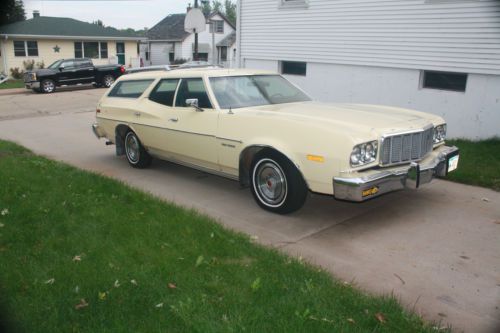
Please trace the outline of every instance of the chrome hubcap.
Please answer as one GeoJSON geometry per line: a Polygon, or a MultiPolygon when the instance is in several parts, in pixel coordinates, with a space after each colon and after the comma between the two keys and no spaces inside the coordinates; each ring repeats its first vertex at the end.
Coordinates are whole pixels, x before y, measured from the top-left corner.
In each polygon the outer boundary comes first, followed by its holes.
{"type": "Polygon", "coordinates": [[[287,193],[287,182],[283,170],[272,160],[265,159],[261,161],[256,165],[254,173],[254,187],[259,197],[263,203],[269,206],[278,206],[283,203],[287,193]]]}
{"type": "Polygon", "coordinates": [[[104,82],[106,87],[110,87],[113,83],[114,82],[114,78],[109,76],[107,76],[106,78],[105,76],[104,82]]]}
{"type": "Polygon", "coordinates": [[[138,140],[135,135],[131,134],[127,135],[125,145],[127,156],[130,162],[134,164],[138,162],[139,160],[140,150],[140,146],[138,140]]]}
{"type": "Polygon", "coordinates": [[[44,91],[49,92],[53,91],[54,87],[54,83],[51,81],[46,81],[43,83],[43,87],[44,91]]]}

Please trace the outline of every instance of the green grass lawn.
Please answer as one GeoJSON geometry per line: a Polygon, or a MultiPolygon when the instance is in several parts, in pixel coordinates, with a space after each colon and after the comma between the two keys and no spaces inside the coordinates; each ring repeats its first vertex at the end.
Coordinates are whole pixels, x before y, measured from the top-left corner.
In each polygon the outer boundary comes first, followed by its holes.
{"type": "Polygon", "coordinates": [[[23,80],[9,80],[1,84],[0,85],[0,89],[7,89],[20,88],[24,88],[25,86],[23,80]]]}
{"type": "Polygon", "coordinates": [[[500,191],[500,138],[478,141],[472,141],[460,139],[458,140],[447,140],[447,145],[456,145],[460,150],[460,157],[458,169],[450,173],[447,177],[447,179],[461,183],[486,187],[500,191]]]}
{"type": "Polygon", "coordinates": [[[0,141],[0,308],[8,329],[14,332],[318,332],[427,332],[435,330],[415,315],[405,312],[394,298],[369,296],[349,285],[336,280],[322,270],[253,243],[249,237],[226,230],[209,218],[167,203],[113,180],[34,155],[24,148],[4,141],[0,141]]]}

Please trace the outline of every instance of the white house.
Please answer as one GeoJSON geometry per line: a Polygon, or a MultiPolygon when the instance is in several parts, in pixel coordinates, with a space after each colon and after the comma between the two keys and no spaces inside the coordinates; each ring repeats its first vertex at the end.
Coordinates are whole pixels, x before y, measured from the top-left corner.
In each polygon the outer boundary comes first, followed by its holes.
{"type": "MultiPolygon", "coordinates": [[[[144,65],[160,65],[171,64],[182,59],[188,61],[194,59],[194,34],[184,31],[184,22],[186,14],[171,14],[166,17],[147,32],[148,42],[141,45],[141,55],[144,65]]],[[[236,44],[235,31],[235,27],[222,13],[215,12],[207,17],[207,26],[205,31],[198,34],[198,40],[199,44],[198,49],[200,60],[208,61],[212,63],[213,55],[213,49],[215,49],[215,64],[225,65],[230,67],[235,63],[236,53],[235,48],[236,44]],[[215,29],[212,35],[212,25],[215,29]]]]}
{"type": "Polygon", "coordinates": [[[267,69],[281,72],[315,98],[322,101],[382,104],[410,108],[441,115],[448,121],[448,137],[485,138],[500,135],[500,0],[394,0],[390,1],[364,0],[239,0],[238,7],[237,39],[238,59],[240,67],[267,69]]]}

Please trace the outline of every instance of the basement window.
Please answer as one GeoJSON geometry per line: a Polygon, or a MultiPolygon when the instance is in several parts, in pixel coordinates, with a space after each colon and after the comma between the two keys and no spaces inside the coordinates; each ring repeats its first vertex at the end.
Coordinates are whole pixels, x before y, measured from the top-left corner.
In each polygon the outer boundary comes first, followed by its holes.
{"type": "Polygon", "coordinates": [[[295,75],[306,76],[307,68],[307,63],[305,62],[285,61],[281,61],[280,66],[281,70],[281,74],[295,75]]]}
{"type": "Polygon", "coordinates": [[[462,92],[466,92],[466,87],[468,74],[462,73],[447,72],[429,71],[424,70],[422,73],[422,88],[444,90],[462,92]]]}

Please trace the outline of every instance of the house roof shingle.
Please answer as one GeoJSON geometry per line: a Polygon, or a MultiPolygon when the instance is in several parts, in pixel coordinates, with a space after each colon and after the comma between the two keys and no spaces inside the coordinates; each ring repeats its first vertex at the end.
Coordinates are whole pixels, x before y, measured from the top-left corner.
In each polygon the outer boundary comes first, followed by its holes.
{"type": "Polygon", "coordinates": [[[30,19],[5,25],[0,27],[0,35],[22,35],[45,36],[62,36],[67,37],[71,36],[80,37],[100,37],[133,38],[142,38],[138,35],[133,33],[118,30],[111,27],[105,27],[95,24],[85,22],[70,18],[60,17],[55,17],[42,16],[30,19]]]}
{"type": "Polygon", "coordinates": [[[223,46],[229,47],[233,45],[235,43],[236,39],[236,33],[237,32],[233,31],[232,32],[219,42],[218,42],[216,46],[220,47],[223,46]]]}
{"type": "MultiPolygon", "coordinates": [[[[171,14],[166,17],[150,29],[148,31],[146,34],[149,40],[157,40],[178,41],[182,41],[190,34],[184,30],[184,23],[186,14],[182,13],[183,14],[171,14]]],[[[207,20],[217,15],[221,17],[235,30],[235,26],[221,13],[217,11],[207,16],[207,20]]]]}
{"type": "Polygon", "coordinates": [[[184,22],[186,14],[170,14],[157,24],[147,31],[146,36],[151,40],[182,40],[190,34],[184,30],[184,22]]]}

